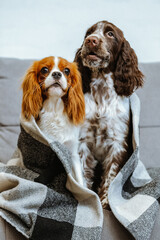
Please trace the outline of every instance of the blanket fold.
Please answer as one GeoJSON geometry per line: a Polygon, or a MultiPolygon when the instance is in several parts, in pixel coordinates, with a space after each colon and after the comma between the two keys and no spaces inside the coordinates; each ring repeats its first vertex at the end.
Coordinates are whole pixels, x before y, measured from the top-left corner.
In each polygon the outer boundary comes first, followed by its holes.
{"type": "MultiPolygon", "coordinates": [[[[39,240],[59,239],[62,240],[100,240],[103,222],[103,213],[99,198],[93,191],[83,187],[76,182],[72,176],[72,167],[71,154],[65,146],[58,142],[47,138],[38,127],[34,119],[27,121],[21,117],[21,130],[16,151],[12,158],[7,165],[0,164],[0,216],[12,225],[28,239],[39,240]],[[59,162],[55,161],[55,169],[60,163],[62,166],[61,171],[58,171],[50,184],[46,185],[41,184],[34,181],[47,165],[50,161],[54,161],[56,155],[59,162]]],[[[160,191],[160,169],[150,169],[148,173],[143,164],[139,158],[139,122],[140,104],[137,96],[134,93],[130,98],[130,107],[132,115],[132,122],[133,130],[132,139],[134,151],[132,155],[111,184],[109,188],[109,193],[108,197],[111,210],[120,223],[138,240],[145,240],[150,239],[150,237],[159,207],[160,191]]]]}

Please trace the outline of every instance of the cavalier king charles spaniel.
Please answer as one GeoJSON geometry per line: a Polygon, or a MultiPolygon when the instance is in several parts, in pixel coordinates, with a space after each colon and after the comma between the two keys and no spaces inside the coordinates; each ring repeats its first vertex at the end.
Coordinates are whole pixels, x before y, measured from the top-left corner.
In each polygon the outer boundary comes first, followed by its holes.
{"type": "MultiPolygon", "coordinates": [[[[72,175],[79,184],[83,185],[83,176],[78,151],[78,147],[79,125],[83,122],[85,114],[85,106],[81,83],[81,77],[77,67],[76,63],[71,63],[60,57],[53,57],[51,56],[35,62],[33,64],[28,70],[22,84],[23,93],[22,106],[22,114],[28,121],[33,116],[42,132],[50,139],[56,140],[68,147],[72,154],[72,175]]],[[[53,179],[52,173],[53,167],[49,167],[44,173],[43,176],[40,175],[37,180],[38,182],[47,183],[53,179]]]]}

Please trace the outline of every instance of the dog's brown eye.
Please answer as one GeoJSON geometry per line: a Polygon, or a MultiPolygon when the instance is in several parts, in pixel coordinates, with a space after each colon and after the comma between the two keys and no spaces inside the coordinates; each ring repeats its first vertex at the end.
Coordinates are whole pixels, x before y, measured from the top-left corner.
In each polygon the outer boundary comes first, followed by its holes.
{"type": "Polygon", "coordinates": [[[110,32],[107,32],[107,35],[110,37],[114,37],[114,35],[112,31],[108,31],[110,32]]]}
{"type": "Polygon", "coordinates": [[[41,69],[41,73],[44,74],[48,73],[49,71],[50,70],[46,67],[44,67],[41,69]]]}
{"type": "Polygon", "coordinates": [[[64,71],[64,73],[68,76],[70,72],[70,69],[69,68],[65,68],[64,71]]]}

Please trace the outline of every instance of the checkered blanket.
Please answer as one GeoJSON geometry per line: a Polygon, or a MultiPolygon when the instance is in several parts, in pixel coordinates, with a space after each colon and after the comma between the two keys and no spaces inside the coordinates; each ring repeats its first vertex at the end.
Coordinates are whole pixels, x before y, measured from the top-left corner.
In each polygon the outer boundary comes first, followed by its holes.
{"type": "Polygon", "coordinates": [[[130,98],[130,106],[132,115],[132,119],[133,133],[132,139],[134,151],[132,155],[125,165],[111,184],[109,190],[109,203],[112,211],[115,216],[119,221],[132,235],[136,240],[149,240],[151,235],[152,230],[155,222],[157,212],[159,211],[160,189],[160,169],[150,169],[148,172],[140,160],[139,155],[139,126],[140,104],[139,100],[136,94],[133,94],[130,98]]]}
{"type": "Polygon", "coordinates": [[[0,166],[0,216],[12,225],[27,238],[35,240],[48,240],[52,239],[61,240],[77,240],[84,239],[97,240],[101,239],[101,234],[103,222],[103,213],[100,201],[98,197],[94,192],[83,187],[76,182],[72,176],[72,169],[71,154],[67,148],[58,142],[46,138],[38,127],[33,117],[30,122],[26,121],[25,119],[21,119],[21,132],[18,141],[18,147],[13,157],[6,166],[0,166]],[[55,168],[57,168],[60,163],[63,167],[59,174],[55,176],[50,184],[44,185],[34,181],[41,173],[46,166],[47,162],[53,160],[55,157],[55,152],[59,159],[59,162],[55,161],[55,168]]]}
{"type": "MultiPolygon", "coordinates": [[[[12,225],[26,237],[35,240],[47,240],[51,239],[64,240],[97,240],[101,239],[101,235],[103,220],[103,213],[98,196],[93,192],[79,185],[72,176],[72,170],[71,155],[67,148],[58,142],[46,138],[38,127],[33,117],[29,123],[25,119],[21,119],[21,131],[18,142],[18,147],[13,157],[7,165],[0,165],[0,216],[12,225]],[[56,153],[64,170],[54,177],[52,183],[45,185],[33,181],[40,175],[46,163],[46,158],[54,158],[56,153]]],[[[110,186],[109,191],[109,202],[111,209],[115,216],[132,235],[137,239],[145,240],[149,239],[159,207],[158,199],[160,198],[160,172],[157,168],[157,172],[151,169],[150,172],[154,179],[152,179],[139,159],[139,133],[138,129],[139,119],[139,100],[134,93],[130,98],[130,106],[132,114],[133,126],[133,145],[134,151],[132,155],[110,186]]]]}

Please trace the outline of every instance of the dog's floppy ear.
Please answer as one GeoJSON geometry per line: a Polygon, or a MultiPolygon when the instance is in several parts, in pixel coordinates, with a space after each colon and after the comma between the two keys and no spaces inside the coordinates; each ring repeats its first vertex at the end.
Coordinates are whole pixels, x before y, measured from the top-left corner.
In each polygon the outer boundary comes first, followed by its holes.
{"type": "Polygon", "coordinates": [[[131,48],[129,43],[127,42],[129,41],[124,40],[124,41],[121,48],[116,67],[114,74],[114,86],[116,91],[118,95],[126,96],[130,96],[136,89],[143,86],[143,75],[141,71],[139,70],[138,66],[138,62],[137,57],[133,49],[131,48]]]}
{"type": "Polygon", "coordinates": [[[76,125],[81,123],[84,121],[85,113],[85,102],[83,93],[82,89],[82,85],[81,76],[78,70],[76,63],[72,63],[71,76],[71,85],[69,88],[67,95],[64,99],[65,103],[65,108],[68,115],[71,121],[76,125]]]}
{"type": "Polygon", "coordinates": [[[22,103],[22,112],[23,116],[27,119],[30,119],[31,115],[36,119],[37,117],[38,119],[39,112],[42,106],[42,94],[40,86],[37,79],[37,69],[38,61],[35,61],[31,67],[28,70],[26,74],[22,83],[23,94],[22,103]]]}
{"type": "Polygon", "coordinates": [[[83,93],[91,92],[90,91],[91,75],[91,70],[87,67],[83,65],[82,59],[81,55],[82,45],[81,48],[78,49],[75,56],[74,62],[76,62],[78,67],[78,71],[79,70],[81,74],[82,80],[83,93]]]}

